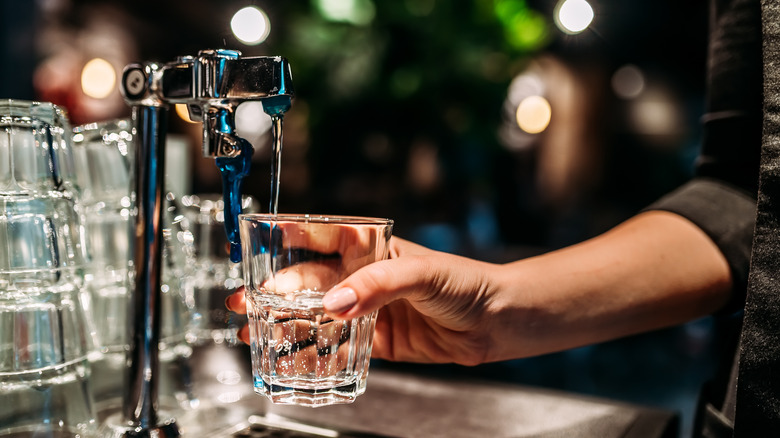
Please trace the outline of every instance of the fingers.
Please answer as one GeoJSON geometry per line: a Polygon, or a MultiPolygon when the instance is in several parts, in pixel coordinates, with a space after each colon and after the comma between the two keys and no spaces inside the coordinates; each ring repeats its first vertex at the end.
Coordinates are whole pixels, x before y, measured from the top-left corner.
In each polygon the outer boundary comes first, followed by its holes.
{"type": "Polygon", "coordinates": [[[430,289],[426,286],[431,284],[431,272],[428,268],[426,257],[410,256],[401,258],[381,261],[373,263],[362,268],[334,287],[323,298],[323,305],[327,313],[340,319],[349,319],[368,314],[391,302],[401,298],[408,298],[414,296],[420,298],[430,289]]]}
{"type": "Polygon", "coordinates": [[[240,328],[237,334],[238,338],[243,342],[248,345],[250,344],[250,329],[249,325],[244,325],[244,326],[240,328]]]}
{"type": "Polygon", "coordinates": [[[368,314],[393,301],[423,291],[425,283],[430,281],[431,272],[425,256],[435,253],[435,251],[397,237],[391,237],[389,247],[390,259],[368,264],[331,289],[323,298],[323,305],[328,313],[335,317],[346,319],[368,314]]]}
{"type": "Polygon", "coordinates": [[[225,301],[225,307],[229,310],[239,314],[246,314],[247,310],[245,296],[245,289],[243,286],[238,288],[235,292],[227,297],[225,301]]]}

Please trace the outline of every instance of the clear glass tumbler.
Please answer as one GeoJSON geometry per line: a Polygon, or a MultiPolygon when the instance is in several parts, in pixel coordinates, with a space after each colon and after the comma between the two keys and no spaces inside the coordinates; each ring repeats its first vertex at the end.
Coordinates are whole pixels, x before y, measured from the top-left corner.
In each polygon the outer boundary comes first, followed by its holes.
{"type": "Polygon", "coordinates": [[[90,356],[97,353],[91,319],[85,308],[84,270],[88,259],[83,238],[83,227],[78,213],[80,190],[75,178],[70,127],[64,110],[48,103],[2,100],[0,104],[0,436],[89,436],[97,431],[90,384],[90,356]]]}
{"type": "Polygon", "coordinates": [[[241,215],[239,220],[250,332],[250,344],[255,392],[265,395],[274,403],[319,406],[352,402],[365,391],[376,313],[351,320],[334,320],[323,311],[322,297],[329,289],[363,266],[387,258],[393,222],[387,219],[335,216],[290,215],[241,215]]]}

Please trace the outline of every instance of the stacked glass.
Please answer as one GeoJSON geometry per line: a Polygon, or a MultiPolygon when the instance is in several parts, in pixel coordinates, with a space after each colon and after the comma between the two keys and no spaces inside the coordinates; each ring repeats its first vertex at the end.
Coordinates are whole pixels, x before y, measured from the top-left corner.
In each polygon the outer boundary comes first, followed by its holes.
{"type": "Polygon", "coordinates": [[[0,436],[89,436],[97,429],[91,391],[91,361],[97,353],[92,321],[88,312],[88,294],[84,285],[84,271],[88,262],[82,222],[78,212],[81,192],[76,180],[70,128],[66,113],[61,108],[48,103],[2,100],[0,104],[0,436]]]}
{"type": "MultiPolygon", "coordinates": [[[[87,245],[92,260],[86,271],[86,282],[94,315],[99,315],[95,320],[102,357],[93,367],[96,377],[93,384],[99,417],[107,415],[120,409],[123,386],[122,376],[126,371],[126,353],[129,347],[129,320],[130,295],[133,290],[131,275],[133,271],[133,236],[135,197],[133,188],[135,151],[132,122],[128,119],[117,119],[81,125],[73,129],[73,147],[78,180],[83,190],[82,211],[87,245]]],[[[168,408],[180,405],[187,408],[196,402],[182,376],[187,375],[180,368],[186,365],[186,358],[192,353],[185,341],[185,334],[191,317],[184,303],[181,284],[189,275],[187,256],[188,246],[175,240],[174,232],[181,217],[178,195],[169,192],[165,201],[163,262],[161,287],[162,297],[161,335],[159,344],[162,374],[161,399],[168,408]]]]}

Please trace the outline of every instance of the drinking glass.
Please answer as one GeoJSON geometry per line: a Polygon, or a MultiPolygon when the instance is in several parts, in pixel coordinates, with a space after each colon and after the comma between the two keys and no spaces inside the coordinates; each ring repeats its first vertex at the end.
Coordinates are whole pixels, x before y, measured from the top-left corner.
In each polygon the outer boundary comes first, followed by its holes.
{"type": "MultiPolygon", "coordinates": [[[[83,192],[82,209],[86,244],[92,259],[86,270],[86,282],[90,295],[92,312],[96,315],[95,322],[100,349],[103,354],[98,362],[93,363],[93,388],[99,416],[116,408],[121,400],[129,339],[129,326],[128,315],[133,287],[130,281],[133,259],[133,234],[135,199],[133,188],[134,176],[135,147],[132,121],[128,119],[116,119],[80,125],[73,129],[73,151],[77,177],[83,192]]],[[[180,236],[174,233],[183,214],[179,194],[167,192],[163,217],[163,261],[161,272],[161,334],[159,344],[162,373],[168,378],[162,381],[160,398],[168,404],[188,406],[194,402],[181,368],[184,359],[191,354],[191,349],[184,340],[190,314],[183,300],[182,285],[188,273],[187,245],[177,240],[180,236]]],[[[189,175],[186,169],[177,169],[184,179],[189,175]]],[[[179,150],[187,145],[175,144],[179,150]]]]}
{"type": "MultiPolygon", "coordinates": [[[[188,342],[199,345],[209,343],[224,344],[232,346],[242,344],[238,338],[238,330],[246,324],[247,317],[227,310],[224,305],[225,299],[244,283],[240,263],[232,263],[229,256],[229,244],[224,223],[224,203],[220,194],[199,194],[183,197],[182,202],[187,223],[186,229],[191,233],[191,257],[187,264],[191,269],[184,281],[184,291],[185,301],[191,312],[192,320],[187,335],[188,342]]],[[[252,197],[244,196],[242,200],[242,211],[249,212],[256,210],[256,203],[252,197]]]]}
{"type": "Polygon", "coordinates": [[[352,402],[365,390],[377,312],[350,320],[335,320],[324,312],[321,298],[329,289],[363,266],[387,258],[393,222],[387,219],[339,216],[289,215],[251,215],[239,215],[243,264],[250,330],[250,345],[255,393],[266,395],[273,403],[318,406],[352,402]]]}
{"type": "Polygon", "coordinates": [[[73,131],[73,148],[79,184],[83,191],[82,204],[86,241],[92,259],[86,273],[87,286],[91,293],[93,312],[101,317],[95,319],[100,348],[104,354],[117,355],[116,360],[123,361],[127,342],[127,317],[129,302],[129,272],[131,256],[131,209],[133,205],[131,198],[132,172],[134,159],[132,125],[129,119],[114,120],[77,126],[73,131]]]}
{"type": "Polygon", "coordinates": [[[12,100],[1,100],[0,105],[0,436],[89,436],[97,431],[91,391],[91,358],[96,352],[92,321],[85,307],[84,270],[88,261],[79,209],[80,188],[76,182],[71,144],[71,131],[65,110],[49,103],[12,100]]]}

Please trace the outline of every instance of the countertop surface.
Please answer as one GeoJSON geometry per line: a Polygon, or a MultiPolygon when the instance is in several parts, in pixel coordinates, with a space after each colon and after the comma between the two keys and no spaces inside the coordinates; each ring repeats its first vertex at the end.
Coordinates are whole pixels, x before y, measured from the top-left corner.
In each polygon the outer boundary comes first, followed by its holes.
{"type": "MultiPolygon", "coordinates": [[[[274,405],[252,390],[248,348],[211,345],[206,347],[195,347],[188,358],[162,363],[160,390],[161,414],[174,417],[184,437],[304,437],[308,436],[355,437],[464,437],[669,438],[678,436],[678,416],[673,412],[540,388],[465,379],[440,378],[379,367],[370,371],[366,392],[352,404],[316,408],[274,405]]],[[[103,417],[109,412],[104,406],[103,417]]]]}

